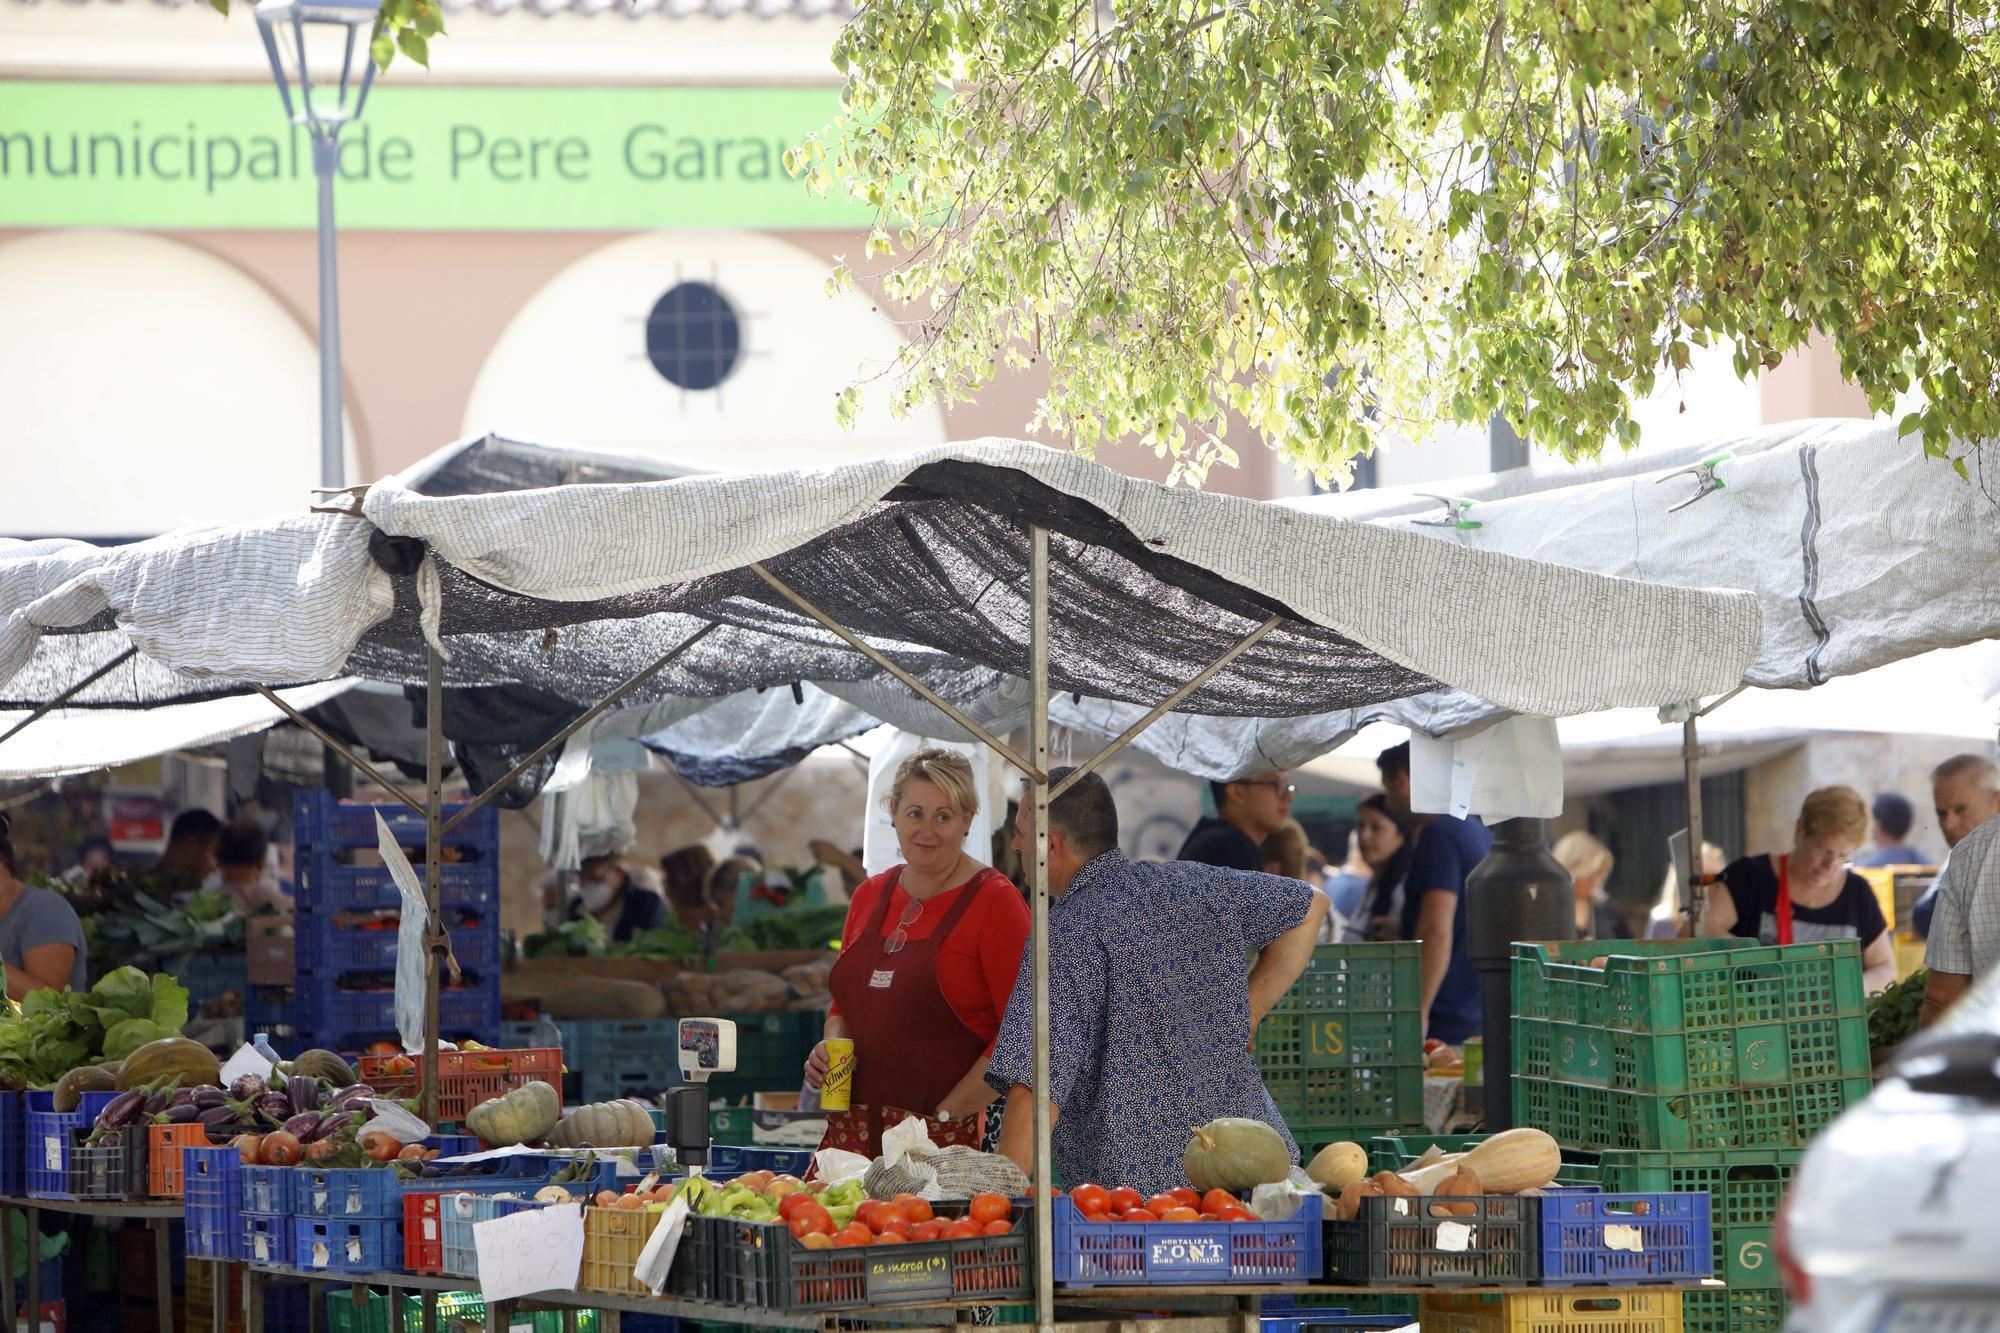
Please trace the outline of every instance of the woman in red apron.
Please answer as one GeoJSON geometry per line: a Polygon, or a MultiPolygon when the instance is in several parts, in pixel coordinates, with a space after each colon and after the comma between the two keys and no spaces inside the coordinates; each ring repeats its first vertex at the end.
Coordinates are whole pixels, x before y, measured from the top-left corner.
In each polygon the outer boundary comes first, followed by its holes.
{"type": "MultiPolygon", "coordinates": [[[[925,748],[903,762],[888,802],[904,863],[863,882],[851,896],[841,952],[829,978],[833,1003],[825,1035],[854,1042],[855,1065],[849,1110],[828,1113],[829,1128],[820,1146],[879,1156],[882,1132],[913,1115],[924,1118],[934,1144],[981,1146],[984,1110],[994,1098],[983,1075],[1031,925],[1025,902],[1013,883],[969,854],[964,844],[977,808],[977,790],[969,761],[954,751],[925,748]]],[[[808,1085],[819,1087],[826,1071],[825,1043],[816,1046],[805,1068],[808,1085]]]]}

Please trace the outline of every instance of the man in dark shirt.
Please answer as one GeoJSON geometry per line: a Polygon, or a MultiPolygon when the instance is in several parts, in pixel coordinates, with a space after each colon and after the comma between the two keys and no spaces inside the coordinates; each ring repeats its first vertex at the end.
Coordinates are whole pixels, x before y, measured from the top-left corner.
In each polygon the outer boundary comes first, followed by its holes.
{"type": "Polygon", "coordinates": [[[1873,845],[1855,854],[1850,863],[1857,867],[1919,866],[1931,864],[1929,860],[1907,843],[1906,839],[1914,823],[1915,809],[1908,799],[1895,792],[1877,793],[1872,803],[1873,845]]]}
{"type": "Polygon", "coordinates": [[[1442,814],[1418,814],[1412,811],[1409,745],[1405,742],[1382,752],[1377,761],[1388,805],[1418,831],[1406,882],[1402,919],[1402,938],[1422,940],[1423,1010],[1426,1036],[1456,1045],[1483,1032],[1483,1018],[1479,982],[1468,955],[1465,879],[1491,849],[1492,835],[1480,822],[1442,814]]]}
{"type": "Polygon", "coordinates": [[[1210,784],[1217,815],[1200,819],[1185,841],[1175,859],[1261,874],[1265,868],[1261,850],[1262,841],[1281,826],[1289,816],[1294,790],[1283,771],[1276,770],[1249,778],[1210,784]]]}

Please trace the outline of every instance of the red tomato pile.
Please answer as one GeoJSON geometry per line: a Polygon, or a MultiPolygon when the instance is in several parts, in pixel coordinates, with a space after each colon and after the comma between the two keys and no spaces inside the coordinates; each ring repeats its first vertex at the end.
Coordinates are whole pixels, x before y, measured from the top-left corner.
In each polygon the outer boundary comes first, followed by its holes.
{"type": "Polygon", "coordinates": [[[891,1201],[867,1200],[856,1208],[853,1222],[837,1228],[829,1212],[809,1193],[788,1194],[779,1204],[779,1217],[805,1248],[820,1249],[958,1239],[1009,1234],[1013,1229],[1011,1202],[1002,1195],[984,1194],[973,1197],[964,1218],[938,1218],[930,1202],[911,1194],[903,1194],[891,1201]]]}
{"type": "Polygon", "coordinates": [[[1071,1191],[1069,1196],[1086,1221],[1135,1223],[1158,1222],[1233,1222],[1258,1220],[1235,1195],[1219,1189],[1211,1190],[1204,1196],[1189,1188],[1180,1188],[1146,1198],[1131,1188],[1120,1187],[1107,1190],[1095,1184],[1084,1184],[1071,1191]]]}

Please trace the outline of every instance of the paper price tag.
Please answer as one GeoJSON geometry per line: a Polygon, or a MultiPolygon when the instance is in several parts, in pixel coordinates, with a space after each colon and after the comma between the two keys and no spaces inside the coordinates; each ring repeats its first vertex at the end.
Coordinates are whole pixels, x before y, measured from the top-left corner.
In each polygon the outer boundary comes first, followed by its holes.
{"type": "Polygon", "coordinates": [[[62,1146],[58,1139],[46,1137],[44,1139],[46,1169],[52,1172],[61,1172],[64,1168],[62,1146]]]}
{"type": "Polygon", "coordinates": [[[252,1238],[252,1248],[256,1259],[261,1262],[269,1261],[270,1255],[269,1238],[263,1235],[257,1235],[252,1238]]]}
{"type": "Polygon", "coordinates": [[[480,1287],[488,1303],[543,1291],[575,1291],[583,1255],[584,1231],[581,1205],[570,1204],[529,1210],[473,1225],[480,1287]]]}
{"type": "Polygon", "coordinates": [[[1642,1229],[1638,1225],[1616,1224],[1607,1224],[1603,1229],[1603,1244],[1607,1249],[1638,1254],[1645,1252],[1642,1229]]]}
{"type": "Polygon", "coordinates": [[[1466,1223],[1454,1221],[1439,1222],[1437,1230],[1436,1248],[1441,1251],[1459,1253],[1466,1252],[1471,1248],[1474,1232],[1474,1227],[1466,1223]]]}

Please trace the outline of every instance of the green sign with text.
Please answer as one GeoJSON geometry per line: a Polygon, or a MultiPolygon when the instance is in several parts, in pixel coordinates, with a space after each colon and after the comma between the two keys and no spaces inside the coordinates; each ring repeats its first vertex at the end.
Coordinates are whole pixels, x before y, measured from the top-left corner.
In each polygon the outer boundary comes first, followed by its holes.
{"type": "MultiPolygon", "coordinates": [[[[473,88],[394,81],[375,88],[359,121],[341,134],[336,216],[343,230],[555,230],[696,227],[812,228],[865,226],[869,213],[860,205],[813,196],[783,170],[782,154],[832,118],[837,96],[827,89],[611,88],[473,88]]],[[[274,86],[0,81],[0,227],[105,226],[205,229],[310,229],[317,219],[310,146],[305,131],[288,127],[274,86]]]]}

